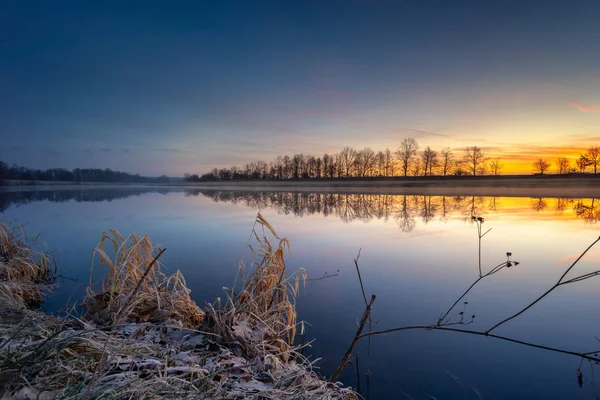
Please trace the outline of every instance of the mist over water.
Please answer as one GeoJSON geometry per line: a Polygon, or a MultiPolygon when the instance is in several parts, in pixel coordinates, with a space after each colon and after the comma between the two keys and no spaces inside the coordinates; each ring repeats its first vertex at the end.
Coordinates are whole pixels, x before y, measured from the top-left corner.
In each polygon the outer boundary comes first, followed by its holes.
{"type": "MultiPolygon", "coordinates": [[[[28,234],[42,233],[48,248],[57,252],[66,280],[44,306],[55,313],[82,296],[88,277],[92,251],[102,232],[111,227],[125,234],[133,233],[148,234],[154,243],[167,249],[163,259],[170,271],[181,270],[197,303],[212,302],[232,282],[258,210],[284,236],[291,240],[291,252],[287,257],[289,271],[306,268],[311,279],[339,272],[336,277],[310,282],[298,299],[298,318],[307,321],[306,340],[316,339],[307,353],[319,359],[320,372],[328,376],[336,367],[353,336],[364,307],[353,259],[361,248],[360,267],[366,291],[378,295],[373,312],[376,330],[411,324],[432,324],[477,277],[477,228],[470,217],[483,216],[485,229],[493,228],[482,240],[482,261],[484,272],[503,261],[507,251],[521,264],[491,277],[469,294],[466,313],[477,315],[469,328],[483,330],[520,309],[551,286],[580,253],[599,235],[600,199],[589,198],[510,197],[401,195],[377,194],[258,192],[153,188],[90,189],[28,191],[0,191],[0,210],[5,221],[25,224],[28,234]]],[[[563,399],[593,398],[589,365],[582,366],[586,384],[580,390],[575,373],[580,359],[478,337],[445,332],[409,331],[374,337],[368,361],[366,341],[358,342],[361,390],[365,393],[364,367],[371,369],[370,398],[504,399],[509,398],[563,399]]],[[[578,351],[596,350],[600,324],[597,317],[598,281],[590,280],[561,288],[523,315],[500,328],[497,333],[540,344],[578,351]]],[[[600,247],[592,249],[577,267],[577,274],[595,270],[600,260],[600,247]]],[[[340,377],[345,383],[356,386],[357,375],[354,364],[340,377]]]]}

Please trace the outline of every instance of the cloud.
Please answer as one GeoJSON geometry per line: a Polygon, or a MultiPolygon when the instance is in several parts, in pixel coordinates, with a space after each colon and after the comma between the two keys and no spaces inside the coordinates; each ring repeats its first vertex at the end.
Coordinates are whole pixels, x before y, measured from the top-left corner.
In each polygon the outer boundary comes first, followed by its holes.
{"type": "Polygon", "coordinates": [[[124,148],[123,151],[124,152],[127,154],[133,154],[133,150],[128,148],[124,148]]]}
{"type": "Polygon", "coordinates": [[[570,141],[584,142],[587,143],[600,143],[600,136],[588,136],[570,135],[570,141]]]}
{"type": "Polygon", "coordinates": [[[448,135],[430,131],[416,129],[410,128],[401,128],[401,129],[410,131],[415,133],[417,137],[430,136],[435,136],[448,138],[456,140],[459,140],[456,138],[448,135]]]}
{"type": "Polygon", "coordinates": [[[102,152],[106,153],[110,153],[113,151],[109,148],[100,148],[99,150],[102,152]]]}
{"type": "Polygon", "coordinates": [[[596,114],[600,114],[600,105],[587,105],[582,103],[574,102],[572,101],[567,104],[583,112],[588,113],[596,114]]]}

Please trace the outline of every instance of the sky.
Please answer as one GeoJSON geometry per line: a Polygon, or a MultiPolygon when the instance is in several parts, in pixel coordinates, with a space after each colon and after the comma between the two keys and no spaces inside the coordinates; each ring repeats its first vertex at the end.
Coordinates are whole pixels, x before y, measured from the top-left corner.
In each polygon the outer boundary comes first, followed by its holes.
{"type": "Polygon", "coordinates": [[[531,162],[540,157],[552,160],[561,155],[574,156],[600,141],[600,1],[400,1],[375,0],[131,1],[5,1],[0,2],[0,160],[40,168],[108,167],[142,174],[175,176],[301,152],[315,155],[338,152],[345,146],[395,150],[404,137],[414,137],[422,147],[462,149],[468,146],[480,146],[488,156],[503,159],[506,172],[531,172],[531,162]]]}

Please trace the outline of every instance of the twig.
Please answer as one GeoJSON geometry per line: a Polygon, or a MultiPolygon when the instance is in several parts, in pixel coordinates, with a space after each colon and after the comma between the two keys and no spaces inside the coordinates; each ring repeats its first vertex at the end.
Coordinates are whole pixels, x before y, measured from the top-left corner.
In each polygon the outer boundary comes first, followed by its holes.
{"type": "Polygon", "coordinates": [[[373,294],[370,301],[367,306],[364,312],[356,332],[355,336],[341,361],[337,367],[335,371],[329,379],[329,382],[335,382],[338,378],[346,364],[347,364],[350,357],[357,342],[361,336],[362,331],[371,312],[372,306],[377,296],[373,294]]]}
{"type": "Polygon", "coordinates": [[[479,277],[471,285],[452,305],[446,312],[445,314],[438,319],[437,325],[441,326],[443,321],[445,320],[448,315],[454,308],[473,288],[473,287],[483,279],[494,274],[499,271],[503,268],[512,265],[512,263],[518,266],[518,262],[510,260],[511,253],[507,253],[507,261],[501,263],[497,265],[484,275],[479,277]]]}
{"type": "Polygon", "coordinates": [[[359,267],[358,263],[358,259],[360,258],[361,249],[360,248],[356,258],[355,257],[354,262],[358,276],[361,288],[365,306],[368,306],[368,304],[364,288],[363,282],[361,276],[359,267]]]}
{"type": "Polygon", "coordinates": [[[600,241],[600,237],[599,237],[583,251],[580,255],[569,267],[555,284],[543,294],[520,311],[496,324],[485,332],[489,334],[492,331],[498,327],[522,314],[540,301],[559,286],[565,284],[575,282],[578,280],[573,280],[562,282],[564,278],[581,259],[594,245],[600,241]]]}
{"type": "Polygon", "coordinates": [[[313,278],[305,280],[307,281],[317,281],[329,278],[334,277],[339,275],[339,270],[338,270],[334,273],[330,274],[326,272],[322,276],[318,278],[313,278]]]}
{"type": "Polygon", "coordinates": [[[581,353],[557,348],[546,346],[536,344],[519,340],[504,336],[489,333],[481,331],[453,328],[443,326],[431,325],[418,325],[414,326],[407,326],[388,329],[379,331],[375,331],[359,335],[358,339],[365,337],[379,335],[387,333],[409,330],[433,330],[457,332],[462,333],[493,338],[532,347],[559,353],[581,357],[588,360],[600,362],[600,357],[595,357],[585,353],[581,353]]]}
{"type": "MultiPolygon", "coordinates": [[[[370,360],[371,340],[370,336],[368,340],[367,351],[367,363],[365,372],[367,385],[367,400],[369,399],[370,391],[370,360]]],[[[366,307],[368,307],[367,299],[361,275],[359,266],[358,261],[360,257],[362,249],[359,249],[357,256],[354,260],[354,262],[360,284],[363,297],[366,307]]],[[[368,322],[369,320],[369,332],[372,332],[372,317],[369,313],[368,322]]],[[[360,389],[358,388],[358,393],[360,393],[360,389]]],[[[358,361],[357,364],[358,367],[358,361]]]]}

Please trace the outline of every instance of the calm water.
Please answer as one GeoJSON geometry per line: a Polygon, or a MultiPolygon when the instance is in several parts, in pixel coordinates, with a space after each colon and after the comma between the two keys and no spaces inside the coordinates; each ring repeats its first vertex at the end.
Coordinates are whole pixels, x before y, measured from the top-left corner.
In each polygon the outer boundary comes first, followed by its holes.
{"type": "MultiPolygon", "coordinates": [[[[313,358],[320,358],[321,373],[330,375],[352,339],[364,306],[352,259],[362,249],[360,265],[367,292],[378,294],[373,313],[377,330],[411,324],[432,324],[477,277],[477,231],[470,215],[484,216],[486,228],[493,228],[483,241],[483,271],[503,261],[508,250],[521,264],[483,281],[465,300],[469,302],[467,313],[478,315],[470,328],[483,330],[523,307],[554,283],[576,256],[599,236],[600,200],[581,199],[454,197],[424,196],[268,193],[169,190],[144,188],[0,192],[0,212],[4,221],[26,223],[28,233],[42,232],[47,246],[58,254],[68,279],[45,305],[53,311],[79,298],[83,293],[93,249],[103,231],[111,227],[126,235],[132,232],[148,234],[155,244],[168,248],[163,260],[171,271],[181,269],[197,303],[213,302],[233,280],[258,209],[291,244],[289,269],[307,268],[311,279],[339,270],[339,276],[310,283],[298,301],[299,318],[308,322],[306,338],[317,338],[310,350],[313,358]]],[[[407,331],[374,337],[371,350],[371,398],[428,399],[565,399],[594,398],[589,364],[583,363],[584,389],[578,388],[576,370],[581,360],[491,339],[447,332],[407,331]]],[[[592,279],[558,289],[534,308],[494,332],[524,340],[583,352],[598,350],[600,332],[598,280],[592,279]]],[[[597,270],[600,259],[600,244],[576,268],[582,272],[597,270]]],[[[361,390],[366,394],[363,367],[367,365],[366,340],[358,346],[361,370],[361,390]]],[[[350,365],[341,379],[354,387],[357,382],[356,369],[350,365]]]]}

